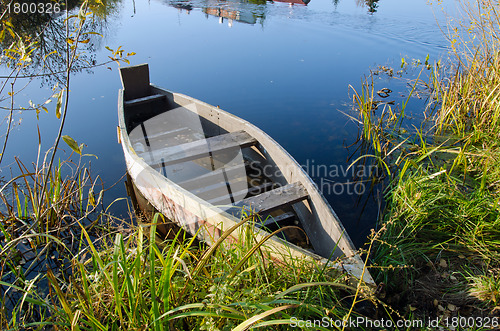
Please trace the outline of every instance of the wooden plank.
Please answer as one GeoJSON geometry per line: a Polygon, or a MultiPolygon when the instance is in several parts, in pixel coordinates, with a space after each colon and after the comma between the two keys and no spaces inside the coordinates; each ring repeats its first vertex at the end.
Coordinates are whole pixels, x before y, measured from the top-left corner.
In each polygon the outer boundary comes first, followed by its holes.
{"type": "Polygon", "coordinates": [[[124,89],[125,99],[128,100],[144,97],[150,94],[151,86],[150,88],[149,69],[147,64],[142,64],[140,65],[125,67],[120,68],[120,75],[124,89]]]}
{"type": "MultiPolygon", "coordinates": [[[[201,186],[206,186],[213,182],[222,175],[224,170],[226,174],[229,178],[231,178],[238,174],[242,173],[242,169],[243,165],[239,164],[234,166],[221,168],[215,170],[194,178],[186,180],[177,184],[188,190],[191,190],[201,186]]],[[[249,162],[245,162],[244,165],[245,169],[245,173],[249,169],[251,165],[249,162]]]]}
{"type": "Polygon", "coordinates": [[[267,212],[300,202],[308,197],[307,189],[300,183],[293,183],[272,190],[253,197],[248,198],[234,204],[235,207],[244,207],[249,208],[258,213],[262,213],[267,212]]]}
{"type": "Polygon", "coordinates": [[[166,99],[165,95],[161,94],[153,94],[155,95],[151,95],[143,97],[132,99],[133,100],[124,101],[125,106],[132,107],[130,106],[135,106],[159,100],[166,100],[166,99]]]}
{"type": "MultiPolygon", "coordinates": [[[[241,196],[245,194],[248,195],[254,195],[267,190],[273,186],[273,182],[268,182],[257,186],[253,187],[243,190],[235,192],[233,192],[232,196],[241,196]]],[[[206,201],[213,205],[217,205],[227,201],[228,197],[226,194],[225,196],[214,198],[206,201]]]]}
{"type": "Polygon", "coordinates": [[[149,155],[145,154],[140,156],[151,166],[162,164],[160,161],[162,157],[165,165],[179,163],[209,156],[210,154],[226,150],[232,148],[245,148],[256,144],[257,140],[244,131],[239,131],[199,140],[179,145],[168,147],[152,151],[149,155]]]}
{"type": "Polygon", "coordinates": [[[264,227],[268,227],[274,224],[278,224],[279,225],[284,222],[289,221],[297,217],[296,216],[295,214],[291,212],[287,212],[276,216],[269,216],[261,223],[256,223],[256,224],[259,228],[264,227]]]}
{"type": "Polygon", "coordinates": [[[142,140],[146,138],[150,141],[154,141],[160,139],[168,139],[176,136],[182,134],[186,134],[190,132],[191,132],[189,128],[185,127],[181,128],[179,128],[168,131],[161,132],[157,133],[153,133],[147,132],[147,127],[146,130],[146,137],[142,136],[140,138],[133,140],[131,138],[132,144],[138,141],[142,143],[142,140]]]}
{"type": "MultiPolygon", "coordinates": [[[[190,192],[196,195],[206,194],[211,192],[214,191],[222,189],[226,187],[227,187],[227,182],[223,180],[224,181],[220,181],[213,183],[204,186],[200,185],[196,188],[190,190],[190,192]]],[[[243,177],[239,178],[231,178],[231,182],[233,183],[245,180],[245,184],[246,182],[246,175],[243,179],[243,177]]]]}

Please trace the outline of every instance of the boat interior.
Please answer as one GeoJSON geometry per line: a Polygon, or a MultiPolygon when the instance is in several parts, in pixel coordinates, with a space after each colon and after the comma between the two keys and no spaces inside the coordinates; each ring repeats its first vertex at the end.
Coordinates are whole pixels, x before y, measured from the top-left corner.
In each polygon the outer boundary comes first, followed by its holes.
{"type": "Polygon", "coordinates": [[[138,156],[144,159],[147,164],[171,181],[209,203],[237,217],[247,216],[256,213],[256,226],[270,232],[282,228],[286,228],[277,235],[296,245],[314,252],[315,245],[309,242],[307,234],[309,218],[301,217],[305,209],[312,216],[307,189],[299,182],[289,183],[281,173],[288,166],[297,166],[291,159],[281,160],[279,165],[269,155],[260,143],[245,130],[245,122],[212,106],[188,97],[174,94],[149,84],[149,72],[146,65],[139,76],[135,68],[132,79],[126,76],[130,73],[122,69],[122,79],[124,86],[124,113],[126,126],[131,145],[138,156]]]}

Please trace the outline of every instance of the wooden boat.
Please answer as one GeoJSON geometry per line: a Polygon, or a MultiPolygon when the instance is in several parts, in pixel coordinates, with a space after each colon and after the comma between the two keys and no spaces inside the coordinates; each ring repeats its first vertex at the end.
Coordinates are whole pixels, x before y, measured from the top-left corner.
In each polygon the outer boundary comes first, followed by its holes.
{"type": "MultiPolygon", "coordinates": [[[[294,257],[316,260],[321,263],[327,263],[373,285],[374,281],[367,270],[363,271],[363,262],[357,254],[354,246],[335,213],[304,170],[281,146],[259,128],[244,120],[215,107],[185,95],[171,92],[150,83],[148,64],[119,69],[124,89],[119,91],[119,139],[122,145],[129,174],[135,187],[157,210],[189,232],[210,244],[221,235],[221,231],[226,230],[238,223],[244,214],[257,213],[259,217],[254,228],[255,236],[260,240],[279,227],[294,225],[281,233],[282,237],[274,236],[265,244],[272,258],[279,259],[294,257]],[[300,231],[292,231],[298,227],[303,229],[310,241],[309,245],[300,231]]],[[[230,234],[235,241],[238,237],[238,230],[230,234]]]]}

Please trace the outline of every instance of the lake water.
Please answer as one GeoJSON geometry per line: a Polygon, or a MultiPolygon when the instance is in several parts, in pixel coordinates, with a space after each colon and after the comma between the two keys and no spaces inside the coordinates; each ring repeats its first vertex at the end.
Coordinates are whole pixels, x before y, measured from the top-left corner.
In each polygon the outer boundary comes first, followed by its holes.
{"type": "MultiPolygon", "coordinates": [[[[93,36],[91,43],[93,51],[89,59],[98,63],[105,61],[110,53],[104,46],[116,49],[121,46],[128,52],[138,53],[130,58],[131,64],[150,63],[151,82],[176,92],[180,92],[220,107],[257,125],[277,141],[310,172],[337,213],[355,243],[360,246],[375,223],[379,207],[377,190],[368,195],[368,184],[354,187],[352,171],[345,172],[351,161],[357,157],[356,145],[352,146],[358,135],[358,125],[341,112],[356,115],[351,109],[352,86],[359,90],[363,76],[378,65],[400,67],[401,58],[424,60],[428,53],[432,61],[446,55],[445,40],[436,22],[445,23],[440,7],[430,6],[425,0],[381,0],[369,6],[362,0],[312,0],[306,5],[298,0],[293,5],[285,2],[199,0],[195,1],[139,0],[111,1],[114,6],[108,16],[97,27],[104,37],[93,36]]],[[[87,145],[84,151],[97,157],[85,157],[86,162],[92,164],[93,173],[102,177],[106,188],[120,180],[125,173],[125,165],[121,148],[116,139],[117,113],[117,94],[120,84],[116,63],[72,74],[69,112],[64,133],[87,145]]],[[[15,114],[16,123],[1,169],[3,178],[10,178],[13,156],[19,156],[27,165],[36,159],[37,147],[37,123],[41,129],[43,147],[47,148],[53,143],[59,123],[54,113],[55,103],[49,104],[49,115],[42,112],[38,121],[33,110],[15,114]]],[[[51,94],[52,82],[40,79],[34,81],[16,96],[16,105],[28,107],[28,100],[42,101],[51,94]]],[[[124,185],[119,183],[106,192],[106,203],[126,195],[124,185]]],[[[387,82],[387,86],[400,86],[394,99],[402,98],[408,92],[404,82],[387,82]]],[[[117,214],[127,214],[126,202],[118,200],[112,209],[117,214]]],[[[410,101],[410,108],[421,109],[422,101],[410,101]]],[[[455,3],[451,0],[446,5],[451,8],[455,3]]],[[[24,82],[17,82],[16,87],[21,88],[24,82]]],[[[70,150],[63,142],[62,149],[70,150]]],[[[0,129],[6,130],[5,121],[0,129]]]]}

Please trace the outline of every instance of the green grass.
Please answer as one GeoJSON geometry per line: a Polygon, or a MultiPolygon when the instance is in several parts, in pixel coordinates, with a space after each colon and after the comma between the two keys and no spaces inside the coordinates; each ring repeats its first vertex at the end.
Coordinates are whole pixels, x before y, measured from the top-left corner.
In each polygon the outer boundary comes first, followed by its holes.
{"type": "Polygon", "coordinates": [[[71,257],[80,250],[82,244],[77,241],[80,231],[80,224],[84,224],[92,236],[100,236],[100,229],[94,226],[101,218],[100,224],[106,224],[106,216],[96,213],[101,202],[102,194],[95,197],[93,193],[97,190],[96,182],[91,179],[89,169],[72,164],[67,161],[61,163],[50,173],[42,205],[38,203],[42,190],[41,182],[45,175],[43,166],[30,171],[21,162],[17,161],[21,174],[2,187],[0,191],[1,210],[0,235],[0,307],[0,327],[6,329],[19,327],[37,321],[43,321],[50,316],[50,305],[47,300],[48,290],[46,274],[52,270],[63,279],[67,279],[68,275],[67,271],[71,266],[71,257]]]}
{"type": "Polygon", "coordinates": [[[265,251],[260,251],[256,248],[251,225],[244,225],[244,239],[230,245],[222,239],[215,249],[201,250],[192,238],[180,238],[181,231],[174,240],[158,245],[154,237],[154,224],[147,241],[144,227],[137,227],[128,235],[117,234],[113,242],[101,241],[99,250],[84,232],[89,250],[73,261],[74,274],[65,292],[58,290],[58,283],[54,278],[51,282],[59,298],[60,306],[54,318],[62,325],[76,323],[85,329],[134,329],[149,328],[157,330],[219,330],[246,329],[251,326],[279,329],[292,323],[291,317],[309,319],[327,317],[340,320],[347,314],[356,288],[348,284],[344,276],[308,262],[287,258],[285,263],[271,260],[265,251]],[[255,250],[259,253],[247,254],[255,250]]]}
{"type": "MultiPolygon", "coordinates": [[[[430,316],[486,315],[493,314],[498,300],[498,277],[500,265],[500,151],[500,72],[499,5],[491,0],[469,5],[463,2],[464,14],[460,28],[450,29],[450,58],[447,64],[438,63],[432,69],[428,82],[418,82],[427,88],[429,103],[424,113],[426,119],[418,126],[404,130],[407,100],[400,106],[376,113],[370,111],[371,105],[377,104],[373,80],[365,80],[361,94],[355,94],[360,120],[363,125],[362,138],[371,143],[371,151],[391,168],[391,180],[385,194],[387,205],[380,222],[378,242],[372,255],[377,280],[386,284],[385,300],[405,315],[430,316]],[[447,304],[460,308],[447,310],[447,304]],[[399,293],[405,293],[407,299],[401,299],[399,293]]],[[[409,94],[415,92],[415,82],[409,94]]]]}
{"type": "MultiPolygon", "coordinates": [[[[134,329],[174,330],[289,329],[295,319],[318,320],[327,317],[336,320],[359,316],[417,319],[457,316],[493,316],[500,299],[500,80],[499,6],[495,2],[487,0],[465,8],[464,27],[450,30],[450,60],[431,66],[427,58],[421,72],[430,72],[428,83],[420,76],[411,82],[408,97],[398,106],[378,99],[373,77],[363,80],[361,92],[354,91],[353,102],[358,108],[362,144],[370,146],[357,161],[369,159],[382,165],[390,182],[385,194],[387,206],[365,252],[372,260],[371,272],[379,281],[378,299],[363,291],[362,284],[354,284],[334,270],[285,256],[282,263],[272,259],[254,237],[250,219],[242,221],[239,241],[230,243],[222,238],[208,250],[179,231],[175,240],[157,242],[154,224],[121,230],[110,223],[113,219],[101,205],[102,196],[88,170],[76,165],[65,175],[66,162],[50,166],[45,163],[30,169],[18,160],[21,175],[0,189],[0,198],[3,204],[0,226],[0,327],[4,329],[40,329],[46,326],[62,329],[103,330],[134,329]],[[405,126],[411,94],[426,87],[430,102],[424,113],[426,119],[416,127],[405,126]]],[[[112,53],[118,60],[123,52],[119,49],[112,53]]]]}

